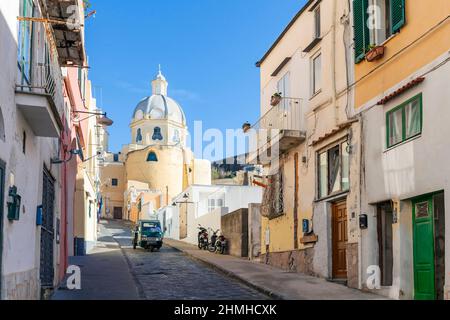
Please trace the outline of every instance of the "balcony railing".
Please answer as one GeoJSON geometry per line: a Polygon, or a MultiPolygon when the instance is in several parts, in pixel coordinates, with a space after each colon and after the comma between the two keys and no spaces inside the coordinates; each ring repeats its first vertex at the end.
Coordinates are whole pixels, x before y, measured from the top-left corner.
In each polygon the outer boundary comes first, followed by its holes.
{"type": "Polygon", "coordinates": [[[305,140],[306,132],[304,125],[304,113],[302,109],[302,100],[293,98],[282,98],[281,102],[277,105],[272,107],[251,127],[256,135],[256,144],[252,143],[252,147],[249,153],[249,163],[267,164],[273,157],[277,156],[277,151],[283,153],[300,144],[305,140]],[[273,146],[277,147],[271,152],[273,146]]]}
{"type": "Polygon", "coordinates": [[[64,111],[63,83],[61,69],[55,57],[53,64],[50,59],[45,63],[33,62],[31,63],[27,62],[20,64],[18,68],[19,72],[18,81],[16,85],[16,103],[18,107],[22,112],[37,136],[50,137],[58,137],[63,125],[61,118],[64,111]],[[24,70],[29,74],[26,77],[24,70]]]}
{"type": "Polygon", "coordinates": [[[276,106],[270,108],[252,127],[254,129],[264,129],[271,130],[269,129],[286,130],[294,130],[303,131],[303,125],[302,100],[291,98],[283,98],[281,102],[276,106]]]}

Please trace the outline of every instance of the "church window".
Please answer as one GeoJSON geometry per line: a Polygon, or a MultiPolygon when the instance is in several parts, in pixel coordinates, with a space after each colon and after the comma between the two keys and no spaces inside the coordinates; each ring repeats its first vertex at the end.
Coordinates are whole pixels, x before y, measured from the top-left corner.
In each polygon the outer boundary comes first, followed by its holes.
{"type": "Polygon", "coordinates": [[[148,154],[147,161],[148,162],[157,162],[158,160],[157,156],[155,152],[151,152],[148,154]]]}
{"type": "Polygon", "coordinates": [[[156,127],[155,126],[154,131],[152,138],[154,140],[158,140],[162,141],[163,139],[161,131],[161,128],[160,127],[156,127]]]}
{"type": "Polygon", "coordinates": [[[138,128],[136,137],[136,141],[137,143],[142,142],[142,133],[140,128],[138,128]]]}
{"type": "Polygon", "coordinates": [[[180,135],[178,130],[176,130],[174,131],[173,142],[178,143],[180,142],[180,135]]]}

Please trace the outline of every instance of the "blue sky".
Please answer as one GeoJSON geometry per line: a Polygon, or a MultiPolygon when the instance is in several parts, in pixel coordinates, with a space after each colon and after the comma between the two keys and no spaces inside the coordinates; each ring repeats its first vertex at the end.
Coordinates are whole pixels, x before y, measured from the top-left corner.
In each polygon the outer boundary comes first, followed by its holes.
{"type": "Polygon", "coordinates": [[[90,78],[93,82],[98,103],[116,123],[110,129],[110,151],[119,151],[122,145],[130,142],[129,125],[134,108],[141,99],[151,94],[150,82],[156,74],[160,63],[163,72],[169,82],[169,95],[181,104],[188,118],[188,125],[192,134],[194,121],[202,120],[204,129],[217,128],[223,131],[228,128],[240,128],[245,121],[255,122],[259,115],[259,70],[255,65],[302,6],[306,0],[131,0],[125,2],[117,0],[91,0],[93,10],[97,10],[97,14],[88,20],[86,40],[90,68],[90,78]]]}

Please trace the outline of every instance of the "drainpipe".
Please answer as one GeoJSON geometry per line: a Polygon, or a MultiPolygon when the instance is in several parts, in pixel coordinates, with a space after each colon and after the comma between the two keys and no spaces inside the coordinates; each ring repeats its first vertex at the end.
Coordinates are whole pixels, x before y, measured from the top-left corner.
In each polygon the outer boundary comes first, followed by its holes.
{"type": "Polygon", "coordinates": [[[333,93],[332,102],[335,109],[335,125],[337,126],[339,123],[339,118],[338,107],[336,104],[337,100],[336,77],[336,16],[337,10],[336,6],[336,1],[332,1],[332,36],[332,44],[331,48],[332,50],[331,54],[332,60],[332,95],[333,93]]]}

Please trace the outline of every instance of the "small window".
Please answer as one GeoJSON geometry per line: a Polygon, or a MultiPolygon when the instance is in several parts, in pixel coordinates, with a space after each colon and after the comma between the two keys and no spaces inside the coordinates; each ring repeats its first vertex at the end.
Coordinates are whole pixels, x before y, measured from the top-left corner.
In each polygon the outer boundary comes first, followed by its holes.
{"type": "Polygon", "coordinates": [[[136,138],[136,142],[138,143],[142,142],[143,139],[141,130],[139,127],[137,130],[136,138]]]}
{"type": "Polygon", "coordinates": [[[112,186],[118,186],[118,179],[114,178],[112,180],[112,186]]]}
{"type": "Polygon", "coordinates": [[[312,86],[312,95],[313,95],[319,92],[321,88],[321,54],[318,54],[312,61],[312,80],[311,78],[312,86]]]}
{"type": "Polygon", "coordinates": [[[320,199],[330,195],[349,190],[350,185],[349,176],[349,145],[347,141],[333,146],[327,150],[318,154],[318,195],[320,199]]]}
{"type": "Polygon", "coordinates": [[[119,160],[119,154],[114,154],[113,157],[114,162],[118,162],[119,160]]]}
{"type": "Polygon", "coordinates": [[[387,147],[389,148],[414,137],[422,133],[422,96],[420,93],[419,95],[388,112],[386,116],[387,140],[387,147]]]}
{"type": "Polygon", "coordinates": [[[321,19],[320,10],[320,6],[318,6],[314,11],[314,20],[315,18],[314,25],[314,35],[315,39],[320,38],[321,34],[321,19]]]}
{"type": "Polygon", "coordinates": [[[154,128],[154,132],[152,138],[152,139],[156,141],[157,140],[158,140],[162,141],[163,139],[162,132],[161,134],[161,129],[160,127],[156,127],[154,128]]]}
{"type": "Polygon", "coordinates": [[[150,152],[147,157],[147,162],[157,162],[158,160],[157,156],[155,152],[150,152]]]}

